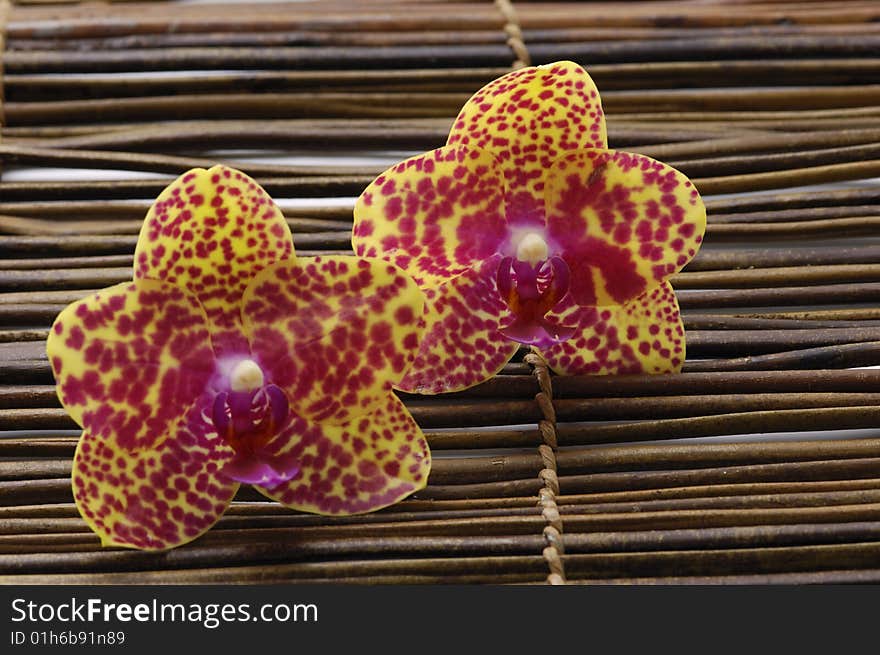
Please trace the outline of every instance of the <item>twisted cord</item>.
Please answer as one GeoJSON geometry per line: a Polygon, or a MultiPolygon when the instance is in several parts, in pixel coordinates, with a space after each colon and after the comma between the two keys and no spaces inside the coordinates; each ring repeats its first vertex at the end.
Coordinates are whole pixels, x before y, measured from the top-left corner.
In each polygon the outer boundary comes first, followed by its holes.
{"type": "Polygon", "coordinates": [[[512,65],[512,69],[515,70],[525,67],[531,66],[531,58],[524,41],[522,30],[520,26],[518,16],[514,7],[510,0],[495,0],[494,4],[504,18],[505,22],[503,29],[508,38],[506,42],[513,52],[515,59],[512,65]]]}
{"type": "Polygon", "coordinates": [[[547,580],[548,584],[566,584],[562,557],[564,553],[563,522],[556,500],[560,492],[557,469],[556,450],[557,446],[556,415],[552,400],[552,388],[548,365],[538,352],[534,350],[525,356],[525,362],[532,366],[540,391],[535,397],[543,417],[538,426],[543,442],[538,448],[543,467],[537,476],[545,483],[539,492],[538,505],[541,509],[541,514],[547,524],[544,528],[543,533],[546,545],[542,552],[550,571],[547,580]]]}

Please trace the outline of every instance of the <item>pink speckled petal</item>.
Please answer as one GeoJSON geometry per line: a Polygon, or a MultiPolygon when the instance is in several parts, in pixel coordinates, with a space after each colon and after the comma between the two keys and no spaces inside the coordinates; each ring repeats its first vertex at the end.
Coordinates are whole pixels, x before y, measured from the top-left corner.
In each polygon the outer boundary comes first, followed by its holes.
{"type": "Polygon", "coordinates": [[[406,160],[387,170],[369,185],[359,198],[354,208],[353,249],[358,256],[378,257],[394,263],[408,273],[422,287],[440,284],[495,253],[506,236],[506,222],[503,203],[504,183],[495,157],[488,152],[462,147],[444,147],[406,160]]]}
{"type": "Polygon", "coordinates": [[[432,394],[461,390],[485,381],[494,376],[513,357],[519,346],[501,333],[501,325],[514,321],[510,311],[501,299],[497,288],[496,279],[500,256],[495,256],[478,269],[471,269],[436,289],[426,290],[425,320],[427,325],[416,359],[406,376],[395,388],[412,393],[432,394]]]}
{"type": "Polygon", "coordinates": [[[655,374],[679,372],[685,360],[685,336],[678,305],[673,289],[668,282],[664,283],[623,306],[595,307],[572,307],[558,320],[578,326],[575,335],[569,340],[542,350],[542,354],[555,372],[568,375],[595,374],[655,374]]]}
{"type": "Polygon", "coordinates": [[[602,150],[587,150],[566,155],[555,162],[547,176],[548,235],[560,250],[571,271],[570,293],[575,303],[582,305],[619,305],[640,296],[683,268],[695,255],[701,244],[706,225],[706,211],[700,196],[690,181],[675,169],[642,155],[602,150]]]}
{"type": "Polygon", "coordinates": [[[292,419],[290,425],[270,445],[277,456],[297,461],[301,469],[298,477],[269,489],[257,487],[260,492],[291,508],[326,515],[343,515],[367,512],[391,505],[425,486],[430,469],[430,453],[424,435],[402,402],[390,392],[372,412],[346,424],[311,423],[299,418],[292,419]]]}
{"type": "Polygon", "coordinates": [[[401,379],[414,359],[422,332],[423,295],[413,281],[394,265],[381,260],[342,256],[328,256],[281,262],[259,273],[244,295],[243,314],[255,359],[266,373],[266,381],[283,389],[294,413],[313,420],[341,423],[368,412],[391,392],[391,385],[401,379]]]}
{"type": "Polygon", "coordinates": [[[562,61],[542,66],[519,69],[497,79],[482,88],[465,104],[453,125],[448,141],[448,145],[463,145],[489,150],[499,158],[510,193],[507,199],[507,214],[512,224],[542,226],[544,217],[543,200],[544,176],[553,161],[567,152],[592,147],[607,148],[605,121],[598,92],[592,80],[582,67],[570,61],[562,61]]]}
{"type": "Polygon", "coordinates": [[[188,415],[164,432],[153,435],[149,446],[133,448],[117,439],[114,433],[101,436],[86,428],[78,444],[73,463],[72,486],[76,504],[84,520],[100,537],[104,546],[122,546],[148,550],[168,549],[189,542],[208,530],[222,515],[238,489],[238,483],[217,475],[218,471],[232,454],[201,415],[204,410],[203,403],[195,405],[188,415]]]}
{"type": "Polygon", "coordinates": [[[167,433],[202,393],[214,370],[214,360],[204,311],[192,296],[172,285],[154,280],[138,280],[108,288],[70,305],[56,319],[47,341],[47,352],[56,379],[59,398],[67,411],[95,439],[113,439],[125,447],[150,447],[159,436],[167,433]]]}
{"type": "Polygon", "coordinates": [[[289,228],[281,212],[264,190],[246,174],[223,166],[214,166],[210,170],[194,169],[181,176],[161,193],[149,211],[139,237],[135,253],[134,277],[164,280],[185,289],[197,297],[207,312],[215,348],[221,353],[246,351],[247,346],[242,333],[239,310],[242,293],[256,273],[273,262],[293,256],[293,244],[289,228]]]}

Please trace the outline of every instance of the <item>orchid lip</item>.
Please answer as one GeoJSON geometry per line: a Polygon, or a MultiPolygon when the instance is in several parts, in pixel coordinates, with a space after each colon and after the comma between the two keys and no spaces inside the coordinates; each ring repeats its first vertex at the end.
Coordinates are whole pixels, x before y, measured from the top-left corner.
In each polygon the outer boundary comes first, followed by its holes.
{"type": "Polygon", "coordinates": [[[513,321],[500,328],[501,333],[513,340],[524,344],[544,347],[567,340],[574,334],[574,328],[557,324],[546,318],[547,313],[554,309],[565,296],[569,289],[570,273],[568,266],[562,258],[557,256],[532,263],[527,259],[545,250],[546,244],[537,234],[533,240],[527,235],[520,243],[525,243],[523,259],[507,257],[501,261],[496,277],[497,286],[500,294],[514,316],[513,321]]]}
{"type": "MultiPolygon", "coordinates": [[[[272,454],[267,448],[267,444],[284,424],[289,414],[289,404],[283,390],[272,384],[242,391],[236,390],[236,380],[232,379],[232,391],[218,393],[214,400],[212,415],[213,421],[219,433],[235,452],[234,457],[222,468],[221,473],[232,480],[272,488],[297,476],[301,470],[298,460],[289,456],[272,454]]],[[[244,381],[250,383],[257,379],[251,360],[244,360],[232,371],[243,373],[244,381]]],[[[262,372],[257,367],[256,372],[262,382],[262,372]]]]}
{"type": "Polygon", "coordinates": [[[291,456],[274,456],[263,453],[256,453],[252,454],[238,454],[221,469],[221,473],[231,479],[243,483],[259,485],[270,489],[295,478],[300,472],[299,460],[291,456]]]}

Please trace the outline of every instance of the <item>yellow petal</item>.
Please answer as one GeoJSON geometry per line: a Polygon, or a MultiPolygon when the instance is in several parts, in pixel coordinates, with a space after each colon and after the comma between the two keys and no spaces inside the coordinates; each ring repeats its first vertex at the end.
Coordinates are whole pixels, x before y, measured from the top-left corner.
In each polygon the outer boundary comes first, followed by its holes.
{"type": "Polygon", "coordinates": [[[189,542],[208,530],[222,515],[238,488],[238,483],[217,475],[217,471],[231,455],[231,451],[217,436],[210,425],[199,417],[204,408],[196,406],[188,417],[183,417],[164,434],[156,435],[151,445],[133,449],[119,441],[114,434],[100,436],[86,429],[80,440],[74,457],[72,484],[76,504],[83,518],[106,546],[122,546],[148,550],[168,549],[189,542]]]}
{"type": "Polygon", "coordinates": [[[241,296],[254,275],[271,263],[293,256],[293,244],[289,228],[280,210],[262,188],[247,175],[224,166],[215,166],[209,170],[194,169],[181,176],[161,193],[149,211],[139,237],[135,253],[135,278],[159,279],[184,288],[198,298],[207,312],[216,349],[220,352],[241,351],[244,346],[239,311],[241,296]]]}
{"type": "Polygon", "coordinates": [[[573,308],[558,320],[564,323],[578,326],[575,335],[568,340],[541,351],[551,368],[557,373],[568,375],[599,374],[656,374],[680,372],[685,359],[685,333],[674,291],[668,281],[623,306],[573,308]]]}
{"type": "Polygon", "coordinates": [[[516,352],[519,346],[501,333],[500,324],[510,316],[509,310],[500,298],[495,281],[498,257],[489,261],[480,269],[472,269],[441,286],[426,291],[425,333],[417,356],[406,377],[396,387],[404,391],[429,394],[458,391],[486,381],[500,371],[516,352]]]}
{"type": "Polygon", "coordinates": [[[258,488],[263,494],[293,509],[327,515],[346,515],[373,511],[393,504],[424,487],[427,481],[431,462],[427,443],[421,430],[400,400],[390,392],[371,413],[341,425],[313,424],[303,421],[291,425],[289,434],[283,435],[274,442],[279,447],[275,454],[295,457],[300,465],[300,474],[290,481],[269,489],[258,488]]]}
{"type": "Polygon", "coordinates": [[[557,160],[547,174],[547,232],[550,240],[558,244],[571,273],[570,295],[575,303],[582,305],[620,305],[655,287],[685,266],[695,255],[701,245],[706,223],[706,210],[698,193],[691,182],[677,170],[642,155],[606,150],[588,150],[567,155],[557,160]]]}
{"type": "Polygon", "coordinates": [[[506,236],[506,222],[503,203],[504,183],[495,158],[488,152],[458,147],[445,147],[406,160],[387,170],[373,181],[358,199],[354,211],[353,247],[357,256],[380,257],[401,267],[422,287],[438,285],[495,253],[506,236]]]}
{"type": "Polygon", "coordinates": [[[511,222],[539,222],[543,216],[543,193],[545,172],[554,160],[568,152],[585,148],[606,148],[607,144],[605,121],[598,92],[592,80],[582,67],[570,61],[561,61],[542,66],[519,69],[494,80],[480,90],[465,104],[453,125],[448,140],[448,145],[462,145],[491,151],[498,158],[510,191],[507,203],[507,212],[511,222]]]}
{"type": "Polygon", "coordinates": [[[96,438],[114,438],[127,447],[140,447],[153,444],[173,426],[204,390],[214,370],[214,361],[204,311],[195,299],[177,287],[156,280],[139,280],[108,288],[70,305],[56,319],[47,341],[47,353],[56,379],[59,398],[71,416],[96,438]]]}
{"type": "Polygon", "coordinates": [[[266,383],[276,385],[284,390],[294,412],[312,420],[342,423],[370,411],[390,393],[392,384],[400,380],[414,359],[422,331],[423,295],[414,282],[398,268],[384,261],[342,256],[329,256],[283,261],[259,273],[244,295],[243,316],[255,359],[266,375],[266,383]]]}

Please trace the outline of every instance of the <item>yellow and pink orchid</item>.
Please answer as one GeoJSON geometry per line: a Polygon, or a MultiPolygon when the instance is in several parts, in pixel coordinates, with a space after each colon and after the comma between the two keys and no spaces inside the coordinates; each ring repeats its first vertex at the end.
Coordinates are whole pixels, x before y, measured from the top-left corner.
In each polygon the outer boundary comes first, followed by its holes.
{"type": "Polygon", "coordinates": [[[46,346],[62,404],[83,429],[73,462],[73,496],[84,519],[106,544],[160,550],[191,541],[216,523],[242,483],[254,484],[261,493],[295,509],[331,515],[367,512],[393,503],[425,486],[431,459],[423,433],[391,388],[414,360],[422,331],[423,296],[411,278],[389,262],[342,256],[296,258],[288,225],[278,207],[257,183],[238,171],[221,166],[187,172],[162,192],[148,213],[136,247],[133,282],[116,285],[70,305],[56,319],[46,346]]]}
{"type": "Polygon", "coordinates": [[[354,214],[353,245],[357,256],[385,258],[410,274],[426,294],[426,330],[416,362],[396,388],[411,392],[432,393],[460,390],[487,380],[499,371],[523,344],[537,348],[553,370],[563,374],[658,373],[679,371],[685,358],[684,330],[675,296],[667,280],[694,258],[704,236],[706,212],[696,188],[681,172],[648,157],[608,149],[604,116],[597,89],[586,71],[570,61],[516,70],[484,86],[464,106],[453,125],[446,146],[396,164],[374,180],[358,199],[354,214]]]}

